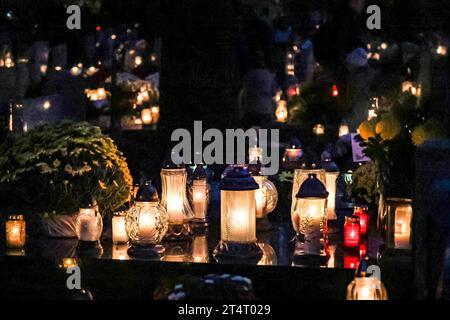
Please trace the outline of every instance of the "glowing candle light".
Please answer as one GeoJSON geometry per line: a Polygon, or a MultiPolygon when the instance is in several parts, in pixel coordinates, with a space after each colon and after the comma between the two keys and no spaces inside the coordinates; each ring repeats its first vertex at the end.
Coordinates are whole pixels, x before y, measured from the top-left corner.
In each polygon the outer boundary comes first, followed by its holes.
{"type": "Polygon", "coordinates": [[[347,290],[347,300],[387,300],[388,296],[387,291],[384,285],[379,278],[381,275],[368,274],[369,268],[373,268],[375,266],[369,262],[369,258],[365,257],[359,264],[354,280],[348,285],[347,290]]]}
{"type": "Polygon", "coordinates": [[[148,125],[152,124],[152,115],[151,110],[150,108],[146,108],[141,110],[141,118],[142,122],[144,125],[148,125]]]}
{"type": "Polygon", "coordinates": [[[279,100],[277,103],[277,108],[275,112],[275,117],[276,115],[277,122],[284,123],[286,123],[288,118],[287,100],[279,100]]]}
{"type": "Polygon", "coordinates": [[[126,223],[126,212],[122,211],[120,212],[116,212],[113,217],[112,220],[112,231],[113,243],[116,244],[124,243],[128,242],[128,236],[126,232],[125,221],[126,223]]]}
{"type": "Polygon", "coordinates": [[[196,263],[208,263],[209,261],[209,256],[207,238],[204,234],[200,236],[196,236],[193,241],[193,246],[192,253],[193,261],[196,263]]]}
{"type": "Polygon", "coordinates": [[[367,233],[370,220],[369,212],[368,211],[368,207],[364,205],[354,206],[354,216],[360,217],[359,218],[361,236],[365,236],[367,233]]]}
{"type": "Polygon", "coordinates": [[[350,133],[349,130],[349,126],[346,124],[344,123],[340,125],[339,130],[339,136],[340,138],[349,134],[350,133]]]}
{"type": "Polygon", "coordinates": [[[296,195],[292,217],[293,227],[297,234],[296,249],[296,255],[307,256],[327,256],[326,229],[327,224],[326,201],[328,193],[324,184],[318,180],[316,174],[309,174],[307,179],[303,182],[297,194],[296,195]]]}
{"type": "Polygon", "coordinates": [[[103,223],[101,215],[97,212],[97,202],[90,197],[86,197],[83,202],[78,214],[75,226],[77,236],[80,241],[89,242],[94,242],[99,241],[103,228],[103,223]]]}
{"type": "Polygon", "coordinates": [[[332,95],[333,97],[337,97],[339,96],[339,92],[338,87],[337,85],[333,85],[332,88],[332,95]]]}
{"type": "Polygon", "coordinates": [[[22,215],[10,215],[6,223],[6,247],[13,249],[19,249],[25,247],[26,235],[25,222],[22,215]]]}
{"type": "Polygon", "coordinates": [[[156,124],[157,123],[158,123],[160,115],[160,107],[158,106],[152,106],[151,109],[152,123],[156,124]]]}
{"type": "Polygon", "coordinates": [[[169,231],[166,237],[169,238],[191,237],[191,230],[188,223],[190,221],[194,218],[194,214],[189,204],[186,187],[187,173],[185,168],[177,166],[172,163],[170,163],[161,170],[162,192],[161,204],[167,211],[169,218],[169,231]],[[186,232],[179,232],[181,228],[186,232]],[[179,231],[171,232],[175,229],[179,231]]]}
{"type": "Polygon", "coordinates": [[[394,238],[395,248],[402,249],[411,249],[411,234],[412,212],[412,206],[402,206],[395,209],[395,215],[394,238]]]}
{"type": "Polygon", "coordinates": [[[191,200],[192,208],[194,213],[194,217],[193,222],[196,223],[205,224],[207,221],[206,217],[209,199],[209,187],[207,181],[207,175],[205,170],[202,164],[198,164],[195,169],[193,175],[193,179],[190,191],[191,200]]]}
{"type": "Polygon", "coordinates": [[[345,219],[344,232],[344,245],[345,247],[354,249],[355,248],[359,248],[360,242],[360,229],[359,218],[354,216],[350,217],[346,217],[345,219]]]}
{"type": "Polygon", "coordinates": [[[249,148],[249,163],[255,163],[259,161],[262,161],[263,151],[263,149],[255,145],[255,146],[249,148]]]}
{"type": "Polygon", "coordinates": [[[221,183],[221,241],[214,251],[214,256],[218,259],[226,258],[235,259],[256,259],[256,263],[261,258],[262,254],[260,247],[256,243],[256,210],[255,191],[260,187],[250,175],[247,169],[241,166],[235,166],[225,174],[221,183]]]}

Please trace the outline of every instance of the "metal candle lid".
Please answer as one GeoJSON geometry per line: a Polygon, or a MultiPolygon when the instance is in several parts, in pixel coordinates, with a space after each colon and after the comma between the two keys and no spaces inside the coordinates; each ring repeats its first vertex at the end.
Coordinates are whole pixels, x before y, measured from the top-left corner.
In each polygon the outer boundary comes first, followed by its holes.
{"type": "Polygon", "coordinates": [[[259,189],[259,186],[246,168],[242,166],[233,166],[226,174],[222,179],[220,186],[220,190],[233,191],[237,191],[254,190],[259,189]]]}
{"type": "Polygon", "coordinates": [[[296,198],[316,198],[325,199],[327,198],[329,193],[327,192],[326,188],[323,183],[319,180],[317,179],[317,175],[315,174],[309,174],[308,177],[303,183],[300,188],[298,194],[297,192],[296,198]]]}
{"type": "Polygon", "coordinates": [[[321,156],[321,164],[323,169],[327,172],[338,172],[339,170],[338,166],[337,165],[332,159],[332,157],[330,153],[326,151],[324,151],[321,156]]]}
{"type": "Polygon", "coordinates": [[[156,189],[151,182],[152,181],[148,181],[139,187],[139,188],[136,195],[136,202],[157,202],[159,201],[158,194],[156,189]]]}
{"type": "Polygon", "coordinates": [[[193,179],[196,180],[201,180],[206,179],[207,175],[207,173],[203,165],[204,164],[197,164],[195,169],[193,173],[193,179]]]}

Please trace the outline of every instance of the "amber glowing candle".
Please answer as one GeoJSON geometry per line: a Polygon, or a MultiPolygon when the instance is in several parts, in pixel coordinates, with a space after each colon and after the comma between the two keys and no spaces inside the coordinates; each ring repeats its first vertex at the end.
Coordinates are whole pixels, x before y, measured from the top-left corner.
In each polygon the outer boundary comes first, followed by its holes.
{"type": "Polygon", "coordinates": [[[345,219],[344,230],[344,246],[348,248],[353,248],[351,249],[359,248],[360,242],[360,229],[359,218],[355,216],[350,216],[352,217],[346,217],[345,219]]]}
{"type": "Polygon", "coordinates": [[[26,236],[25,222],[22,215],[10,215],[6,223],[6,247],[14,249],[22,248],[25,246],[26,236]]]}

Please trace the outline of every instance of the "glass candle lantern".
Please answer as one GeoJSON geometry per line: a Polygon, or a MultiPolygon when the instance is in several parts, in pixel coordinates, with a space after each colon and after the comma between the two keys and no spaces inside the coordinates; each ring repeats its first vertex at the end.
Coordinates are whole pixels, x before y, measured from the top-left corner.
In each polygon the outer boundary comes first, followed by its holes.
{"type": "Polygon", "coordinates": [[[152,115],[151,110],[150,108],[146,108],[141,110],[141,118],[142,124],[147,125],[149,125],[153,123],[152,120],[152,115]]]}
{"type": "Polygon", "coordinates": [[[19,249],[25,247],[26,237],[26,225],[24,220],[23,215],[10,215],[6,223],[6,247],[13,249],[19,249]]]}
{"type": "Polygon", "coordinates": [[[357,249],[359,248],[361,235],[360,234],[360,226],[359,217],[353,216],[349,216],[351,217],[345,217],[344,232],[344,245],[346,248],[357,249]]]}
{"type": "Polygon", "coordinates": [[[360,261],[354,280],[347,286],[347,300],[388,300],[388,296],[387,291],[384,285],[379,278],[382,275],[369,274],[370,267],[375,267],[369,263],[369,259],[366,257],[360,261]]]}
{"type": "Polygon", "coordinates": [[[294,216],[294,206],[296,202],[296,196],[299,191],[300,187],[303,183],[303,182],[307,180],[310,174],[315,174],[317,179],[324,185],[326,186],[326,174],[325,170],[313,163],[311,164],[303,164],[300,169],[295,169],[294,173],[292,193],[292,197],[291,216],[294,216]]]}
{"type": "Polygon", "coordinates": [[[250,165],[249,168],[252,176],[255,180],[259,187],[259,189],[255,190],[256,211],[257,227],[258,230],[270,230],[272,226],[271,225],[267,218],[268,214],[272,212],[275,208],[277,204],[278,200],[278,192],[274,184],[269,180],[267,176],[262,175],[260,171],[260,166],[254,166],[250,165]]]}
{"type": "Polygon", "coordinates": [[[196,224],[205,225],[207,224],[207,213],[209,201],[209,186],[207,182],[207,174],[205,169],[202,164],[198,164],[194,170],[192,183],[189,190],[190,202],[194,213],[194,217],[192,223],[196,224]]]}
{"type": "Polygon", "coordinates": [[[344,123],[342,123],[339,128],[338,134],[339,138],[341,138],[345,136],[349,135],[350,131],[348,124],[344,123]]]}
{"type": "Polygon", "coordinates": [[[249,163],[255,163],[262,160],[263,152],[263,148],[261,148],[255,145],[254,147],[250,147],[249,150],[249,163]]]}
{"type": "Polygon", "coordinates": [[[184,238],[192,238],[192,232],[188,223],[194,218],[194,214],[189,204],[186,187],[187,177],[187,173],[185,168],[176,167],[173,165],[169,165],[161,170],[162,192],[161,204],[166,210],[169,217],[169,229],[166,235],[166,239],[178,240],[184,238]]]}
{"type": "Polygon", "coordinates": [[[358,205],[354,207],[354,216],[355,216],[359,217],[360,227],[361,236],[366,236],[368,230],[370,219],[368,208],[366,205],[358,205]]]}
{"type": "Polygon", "coordinates": [[[387,222],[387,230],[386,234],[387,238],[387,247],[393,249],[399,249],[410,250],[412,247],[411,241],[413,212],[412,205],[412,199],[400,198],[390,198],[386,200],[387,222]]]}
{"type": "Polygon", "coordinates": [[[320,256],[324,257],[328,256],[327,247],[327,238],[326,231],[327,227],[326,204],[328,193],[324,184],[318,179],[316,174],[309,174],[307,179],[303,182],[295,198],[294,208],[292,216],[293,226],[297,234],[296,249],[295,255],[306,256],[320,256]]]}
{"type": "Polygon", "coordinates": [[[259,187],[246,168],[242,166],[233,166],[222,179],[220,187],[221,191],[221,241],[214,251],[214,255],[217,260],[238,259],[255,260],[255,264],[261,258],[262,254],[260,247],[256,244],[256,201],[255,192],[259,187]]]}
{"type": "Polygon", "coordinates": [[[327,201],[327,212],[328,220],[337,220],[337,216],[335,211],[336,195],[336,189],[337,185],[336,182],[339,175],[339,169],[335,162],[333,161],[330,153],[324,152],[321,157],[322,159],[322,166],[325,171],[326,187],[329,194],[327,201]]]}
{"type": "Polygon", "coordinates": [[[283,168],[287,170],[291,170],[296,169],[301,167],[303,155],[303,152],[301,144],[299,140],[295,138],[292,138],[285,150],[285,151],[282,158],[282,164],[283,168]]]}
{"type": "Polygon", "coordinates": [[[128,252],[130,256],[156,256],[164,252],[164,248],[158,245],[166,234],[168,228],[169,220],[167,212],[159,203],[159,199],[156,190],[150,181],[142,184],[137,193],[134,206],[129,211],[126,218],[126,230],[132,245],[128,252]]]}
{"type": "Polygon", "coordinates": [[[152,122],[153,124],[157,124],[159,122],[160,114],[160,107],[158,106],[152,106],[151,108],[151,112],[152,122]]]}
{"type": "Polygon", "coordinates": [[[126,217],[128,209],[129,208],[123,207],[122,207],[120,211],[114,213],[114,215],[112,219],[112,239],[114,244],[120,244],[127,243],[129,239],[127,234],[125,225],[126,223],[126,217]]]}
{"type": "Polygon", "coordinates": [[[276,120],[277,122],[282,123],[286,123],[288,118],[287,100],[280,100],[278,101],[277,102],[277,107],[275,112],[276,120]]]}
{"type": "Polygon", "coordinates": [[[96,201],[90,197],[86,197],[83,201],[76,220],[75,227],[77,236],[79,241],[86,242],[98,242],[100,238],[103,228],[103,223],[101,215],[98,211],[98,207],[96,201]]]}

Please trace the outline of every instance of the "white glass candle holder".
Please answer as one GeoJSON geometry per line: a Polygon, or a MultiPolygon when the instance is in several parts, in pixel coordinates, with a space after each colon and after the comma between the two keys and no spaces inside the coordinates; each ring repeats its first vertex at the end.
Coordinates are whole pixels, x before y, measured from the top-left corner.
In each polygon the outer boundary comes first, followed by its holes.
{"type": "Polygon", "coordinates": [[[77,236],[79,241],[86,242],[98,242],[100,238],[103,228],[103,223],[102,218],[98,210],[97,204],[95,200],[90,199],[83,203],[79,211],[76,221],[75,227],[77,236]]]}
{"type": "Polygon", "coordinates": [[[194,214],[189,204],[186,187],[187,179],[187,173],[185,168],[175,167],[166,167],[161,170],[162,190],[161,204],[166,210],[169,217],[169,229],[165,238],[167,240],[171,240],[192,239],[192,231],[188,223],[194,218],[194,214]]]}
{"type": "Polygon", "coordinates": [[[318,180],[316,174],[309,174],[308,178],[303,182],[295,198],[294,208],[292,216],[293,227],[296,232],[296,244],[295,257],[302,257],[302,260],[308,260],[308,258],[319,260],[324,260],[324,264],[328,256],[327,243],[327,236],[326,231],[327,227],[326,204],[328,193],[324,184],[318,180]]]}
{"type": "Polygon", "coordinates": [[[261,249],[256,242],[256,203],[255,190],[259,189],[258,185],[250,175],[247,169],[241,166],[234,166],[226,175],[221,182],[221,241],[214,251],[214,256],[218,261],[235,260],[248,260],[258,262],[262,255],[261,249]]]}

